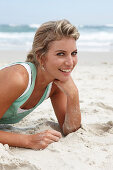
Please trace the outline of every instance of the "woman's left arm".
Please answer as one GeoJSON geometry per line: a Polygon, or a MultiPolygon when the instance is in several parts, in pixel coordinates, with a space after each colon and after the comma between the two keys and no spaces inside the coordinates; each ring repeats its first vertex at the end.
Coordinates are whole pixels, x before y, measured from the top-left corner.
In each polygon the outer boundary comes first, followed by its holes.
{"type": "Polygon", "coordinates": [[[71,77],[65,82],[63,82],[56,80],[54,82],[57,87],[57,89],[56,91],[51,97],[52,104],[57,118],[59,122],[61,128],[62,128],[64,135],[66,135],[77,130],[80,126],[81,122],[81,117],[79,101],[79,97],[78,90],[76,86],[71,77]]]}

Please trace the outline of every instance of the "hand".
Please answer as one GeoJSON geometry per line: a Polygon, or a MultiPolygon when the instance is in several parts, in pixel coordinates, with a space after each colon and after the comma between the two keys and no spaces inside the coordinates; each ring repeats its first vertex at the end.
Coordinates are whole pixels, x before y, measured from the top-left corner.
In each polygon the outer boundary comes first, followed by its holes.
{"type": "Polygon", "coordinates": [[[29,142],[27,143],[29,143],[27,147],[33,149],[37,150],[41,149],[45,149],[48,145],[54,142],[58,142],[61,137],[61,133],[55,130],[47,130],[43,132],[42,132],[32,135],[28,135],[29,138],[29,142]]]}
{"type": "Polygon", "coordinates": [[[71,75],[68,80],[64,82],[62,82],[58,80],[54,80],[54,82],[60,90],[68,96],[69,96],[73,95],[77,90],[78,92],[78,90],[74,82],[71,77],[71,75]]]}

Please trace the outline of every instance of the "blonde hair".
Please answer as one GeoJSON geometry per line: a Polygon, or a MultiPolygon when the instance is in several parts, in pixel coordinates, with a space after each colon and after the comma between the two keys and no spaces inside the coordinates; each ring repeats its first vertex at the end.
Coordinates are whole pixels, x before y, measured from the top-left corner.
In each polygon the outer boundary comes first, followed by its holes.
{"type": "Polygon", "coordinates": [[[63,19],[63,20],[54,21],[50,21],[43,24],[39,27],[35,34],[33,42],[32,49],[28,55],[26,60],[27,62],[31,62],[37,65],[39,64],[36,58],[37,54],[40,58],[45,55],[49,48],[49,43],[53,41],[62,39],[64,37],[70,37],[75,39],[75,42],[79,37],[79,33],[75,26],[74,26],[67,20],[63,19]]]}

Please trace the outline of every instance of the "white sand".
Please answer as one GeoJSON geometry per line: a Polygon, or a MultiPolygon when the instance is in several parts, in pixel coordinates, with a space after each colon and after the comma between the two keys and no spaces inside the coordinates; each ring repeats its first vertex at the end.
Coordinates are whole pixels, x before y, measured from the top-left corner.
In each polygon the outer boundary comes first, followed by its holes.
{"type": "MultiPolygon", "coordinates": [[[[0,170],[52,170],[113,170],[113,53],[88,53],[80,53],[79,61],[78,65],[73,72],[72,76],[79,89],[81,111],[82,113],[82,124],[80,129],[76,132],[72,133],[65,137],[62,137],[60,141],[49,145],[45,150],[36,151],[29,149],[10,147],[7,144],[5,145],[0,144],[0,170]]],[[[60,131],[56,118],[53,111],[49,100],[47,100],[41,105],[33,112],[19,123],[12,126],[8,125],[0,127],[5,130],[20,133],[27,133],[31,134],[39,132],[48,129],[55,129],[60,131]]],[[[5,60],[1,59],[1,54],[4,55],[0,51],[0,65],[4,65],[4,63],[8,63],[9,61],[6,56],[5,60]]],[[[25,57],[25,53],[21,53],[23,54],[22,59],[26,58],[25,57]]],[[[16,55],[13,51],[13,56],[16,55]]]]}

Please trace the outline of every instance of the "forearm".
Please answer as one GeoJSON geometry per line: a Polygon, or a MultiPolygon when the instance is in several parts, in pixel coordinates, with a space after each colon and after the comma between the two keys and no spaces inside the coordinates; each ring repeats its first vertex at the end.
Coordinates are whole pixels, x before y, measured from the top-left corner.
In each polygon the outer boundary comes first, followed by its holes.
{"type": "Polygon", "coordinates": [[[19,134],[9,132],[1,131],[0,132],[0,143],[4,144],[8,144],[10,146],[21,147],[25,147],[26,149],[28,141],[27,140],[27,136],[29,135],[19,134]]]}
{"type": "Polygon", "coordinates": [[[81,116],[79,102],[79,96],[77,88],[73,93],[67,96],[67,107],[66,111],[65,118],[63,126],[63,133],[66,135],[72,132],[77,130],[80,126],[81,122],[81,116]]]}

